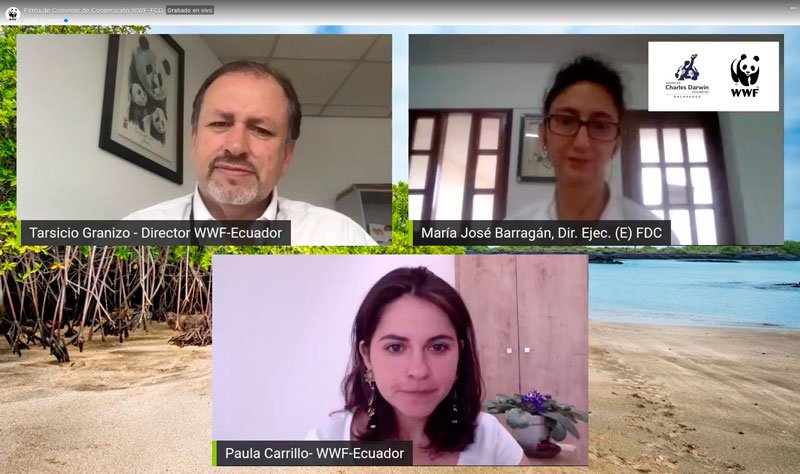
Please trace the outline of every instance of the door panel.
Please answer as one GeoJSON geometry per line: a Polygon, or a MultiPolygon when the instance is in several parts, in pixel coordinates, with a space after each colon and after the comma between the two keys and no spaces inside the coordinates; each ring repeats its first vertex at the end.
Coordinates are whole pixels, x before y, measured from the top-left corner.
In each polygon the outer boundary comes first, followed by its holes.
{"type": "MultiPolygon", "coordinates": [[[[584,255],[528,255],[517,257],[516,265],[520,353],[520,382],[523,393],[533,389],[550,394],[560,402],[571,404],[584,411],[588,409],[588,260],[584,255]]],[[[579,423],[577,427],[581,437],[578,441],[569,436],[565,442],[576,444],[580,463],[587,463],[588,429],[587,423],[579,423]]]]}
{"type": "Polygon", "coordinates": [[[483,256],[468,255],[456,257],[456,274],[457,288],[464,299],[470,313],[476,333],[477,346],[484,384],[484,400],[493,398],[498,393],[510,394],[519,392],[519,376],[518,333],[515,262],[514,256],[506,255],[483,256]]]}

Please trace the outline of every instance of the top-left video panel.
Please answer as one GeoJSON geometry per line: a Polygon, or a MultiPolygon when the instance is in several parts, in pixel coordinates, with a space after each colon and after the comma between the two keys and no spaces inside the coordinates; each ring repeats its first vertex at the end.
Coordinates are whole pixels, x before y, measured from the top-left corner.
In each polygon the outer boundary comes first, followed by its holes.
{"type": "Polygon", "coordinates": [[[22,245],[362,245],[389,244],[391,230],[391,35],[199,35],[21,35],[17,36],[18,118],[18,215],[22,245]]]}

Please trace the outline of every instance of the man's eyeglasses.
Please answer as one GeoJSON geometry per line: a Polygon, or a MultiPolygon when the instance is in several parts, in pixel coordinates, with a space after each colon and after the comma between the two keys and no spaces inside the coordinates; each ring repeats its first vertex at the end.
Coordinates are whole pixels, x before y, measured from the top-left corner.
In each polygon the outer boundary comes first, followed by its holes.
{"type": "Polygon", "coordinates": [[[585,121],[571,115],[551,114],[546,117],[547,126],[552,133],[563,136],[576,136],[581,126],[586,125],[590,138],[600,141],[613,141],[619,136],[620,132],[619,124],[613,122],[593,120],[585,121]]]}

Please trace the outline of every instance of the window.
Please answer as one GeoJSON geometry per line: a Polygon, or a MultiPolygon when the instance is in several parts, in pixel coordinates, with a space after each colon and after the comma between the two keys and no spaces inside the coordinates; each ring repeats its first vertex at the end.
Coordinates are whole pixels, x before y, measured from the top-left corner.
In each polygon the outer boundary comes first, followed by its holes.
{"type": "Polygon", "coordinates": [[[409,218],[413,220],[483,220],[502,219],[505,214],[507,191],[511,110],[418,110],[410,112],[409,169],[409,218]]]}
{"type": "Polygon", "coordinates": [[[623,147],[622,151],[624,194],[641,203],[659,217],[670,220],[672,229],[682,245],[713,245],[734,243],[730,206],[717,113],[661,113],[641,111],[626,112],[623,134],[623,147]]]}

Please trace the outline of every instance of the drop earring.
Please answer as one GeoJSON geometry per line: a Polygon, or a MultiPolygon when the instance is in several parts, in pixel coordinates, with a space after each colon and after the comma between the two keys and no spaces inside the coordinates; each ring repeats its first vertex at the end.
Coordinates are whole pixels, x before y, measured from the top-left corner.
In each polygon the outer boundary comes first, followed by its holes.
{"type": "Polygon", "coordinates": [[[452,418],[451,423],[453,424],[457,424],[458,422],[457,396],[457,393],[454,387],[453,393],[452,418]]]}
{"type": "Polygon", "coordinates": [[[374,430],[376,427],[374,416],[375,416],[374,402],[376,394],[376,387],[375,382],[374,375],[371,369],[368,369],[365,373],[364,377],[365,383],[369,386],[370,390],[370,395],[368,401],[367,408],[366,412],[368,417],[367,425],[369,429],[374,430]]]}

